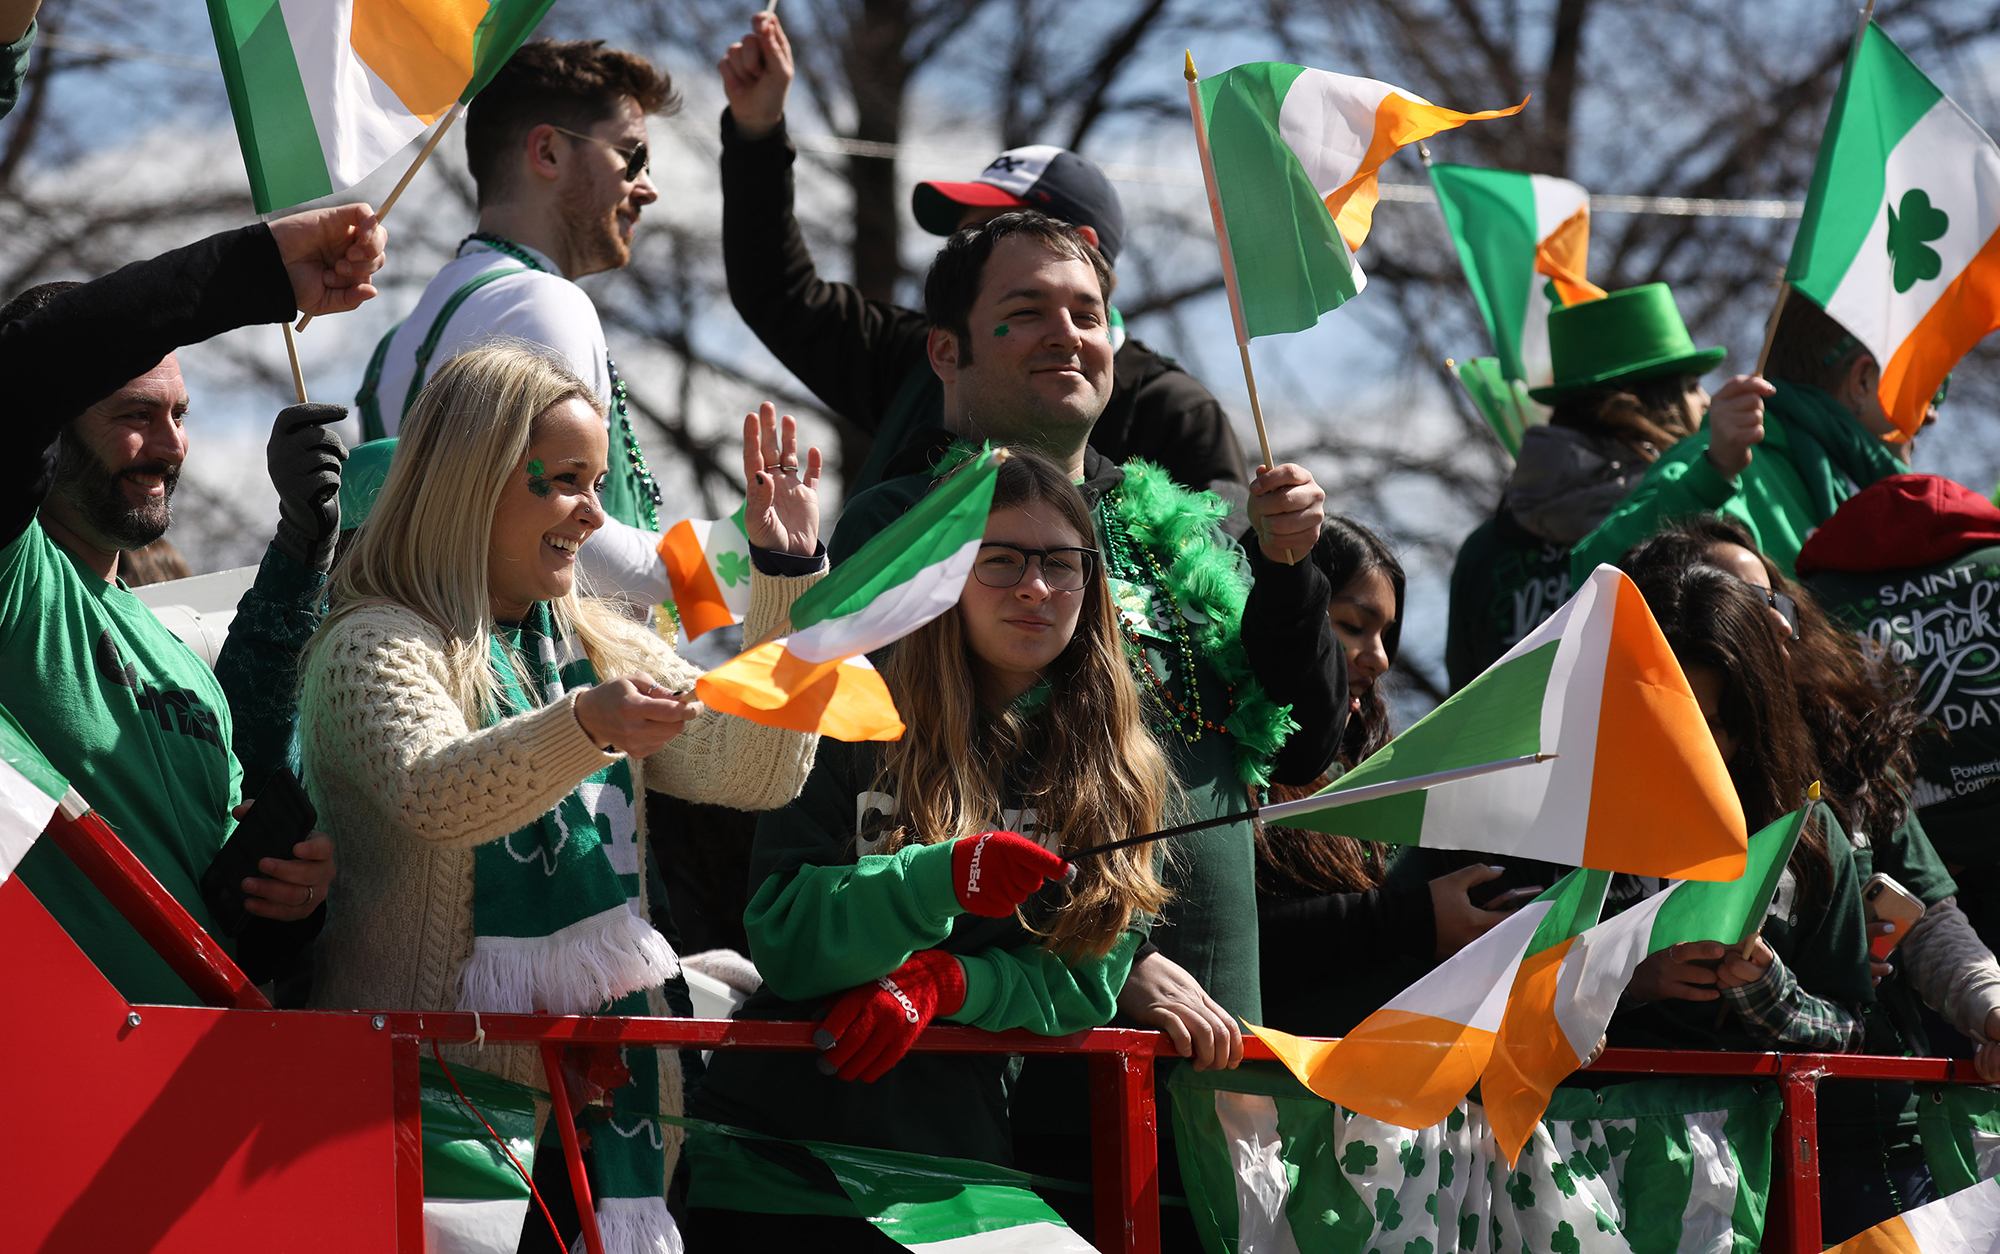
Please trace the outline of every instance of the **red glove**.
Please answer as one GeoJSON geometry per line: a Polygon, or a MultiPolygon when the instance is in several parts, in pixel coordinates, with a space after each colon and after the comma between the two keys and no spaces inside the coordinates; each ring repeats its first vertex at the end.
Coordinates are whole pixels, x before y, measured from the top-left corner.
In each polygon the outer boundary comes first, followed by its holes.
{"type": "Polygon", "coordinates": [[[923,1029],[938,1014],[951,1014],[963,1006],[966,988],[964,971],[956,958],[939,950],[924,950],[916,953],[894,972],[845,992],[827,1017],[818,1036],[833,1038],[823,1057],[843,1080],[876,1081],[900,1060],[923,1029]]]}
{"type": "Polygon", "coordinates": [[[966,911],[986,917],[1004,917],[1011,914],[1049,879],[1062,877],[1069,869],[1065,860],[1035,842],[1011,831],[991,831],[958,840],[953,849],[953,884],[958,901],[966,911]]]}

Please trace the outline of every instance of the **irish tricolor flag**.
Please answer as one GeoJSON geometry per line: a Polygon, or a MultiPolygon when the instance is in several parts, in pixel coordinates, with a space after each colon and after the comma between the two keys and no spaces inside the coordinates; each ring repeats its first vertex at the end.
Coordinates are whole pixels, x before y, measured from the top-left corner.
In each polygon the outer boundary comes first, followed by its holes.
{"type": "Polygon", "coordinates": [[[913,632],[956,605],[983,539],[1000,453],[989,450],[948,478],[793,604],[790,635],[756,645],[698,680],[698,696],[711,707],[765,725],[815,732],[848,741],[897,739],[904,729],[885,685],[864,656],[913,632]]]}
{"type": "Polygon", "coordinates": [[[1516,1158],[1542,1116],[1558,1083],[1581,1066],[1605,1031],[1622,994],[1639,964],[1652,954],[1684,941],[1720,941],[1736,946],[1760,928],[1786,864],[1812,809],[1809,805],[1774,822],[1750,839],[1746,873],[1731,882],[1683,882],[1630,908],[1614,918],[1550,945],[1531,946],[1517,970],[1492,1055],[1480,1081],[1482,1099],[1499,1147],[1510,1161],[1516,1158]]]}
{"type": "Polygon", "coordinates": [[[67,781],[50,765],[9,712],[0,707],[0,883],[6,880],[50,822],[69,787],[67,781]]]}
{"type": "Polygon", "coordinates": [[[1571,600],[1481,675],[1320,796],[1542,753],[1554,759],[1292,817],[1289,825],[1370,840],[1470,850],[1666,878],[1733,880],[1745,865],[1746,822],[1733,785],[1682,671],[1636,587],[1618,569],[1600,565],[1571,600]]]}
{"type": "Polygon", "coordinates": [[[1431,179],[1474,298],[1489,331],[1504,375],[1529,387],[1544,387],[1553,381],[1546,320],[1552,307],[1600,298],[1605,292],[1588,282],[1589,194],[1581,185],[1557,177],[1438,163],[1430,168],[1431,179]]]}
{"type": "Polygon", "coordinates": [[[1795,290],[1819,304],[1882,363],[1879,398],[1900,430],[1914,434],[1934,393],[1957,362],[2000,322],[2000,148],[1967,114],[1941,92],[1880,29],[1870,22],[1853,47],[1831,113],[1786,275],[1795,290]]]}
{"type": "Polygon", "coordinates": [[[1934,1202],[1903,1212],[1833,1248],[1828,1254],[1960,1254],[1964,1252],[1988,1252],[2000,1248],[2000,1178],[1990,1178],[1934,1202]]]}
{"type": "Polygon", "coordinates": [[[1250,1028],[1314,1093],[1371,1118],[1411,1129],[1429,1128],[1449,1115],[1488,1067],[1518,973],[1532,957],[1554,951],[1597,921],[1609,875],[1598,871],[1577,871],[1436,968],[1337,1041],[1306,1040],[1254,1025],[1250,1028]]]}
{"type": "Polygon", "coordinates": [[[676,615],[688,640],[715,628],[742,622],[750,601],[751,558],[744,522],[745,506],[740,506],[733,516],[719,520],[683,520],[667,530],[656,549],[669,575],[676,615]]]}
{"type": "Polygon", "coordinates": [[[1365,279],[1353,255],[1368,235],[1377,198],[1377,171],[1401,146],[1471,121],[1508,116],[1523,107],[1467,114],[1439,107],[1411,92],[1374,80],[1279,63],[1252,63],[1209,78],[1191,87],[1204,163],[1226,273],[1241,296],[1236,328],[1239,344],[1251,337],[1303,330],[1362,289],[1365,279]]]}
{"type": "Polygon", "coordinates": [[[532,31],[553,0],[209,0],[210,17],[257,212],[265,213],[331,194],[364,179],[459,100],[469,101],[532,31]]]}

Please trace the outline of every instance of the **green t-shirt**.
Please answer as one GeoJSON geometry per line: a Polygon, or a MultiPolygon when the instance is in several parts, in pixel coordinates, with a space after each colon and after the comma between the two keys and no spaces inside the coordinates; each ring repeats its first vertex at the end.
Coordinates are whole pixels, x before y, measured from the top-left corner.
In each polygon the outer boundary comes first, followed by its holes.
{"type": "MultiPolygon", "coordinates": [[[[0,703],[18,719],[35,743],[199,924],[215,931],[197,883],[235,825],[229,813],[239,794],[240,770],[229,748],[233,725],[221,688],[205,665],[123,586],[108,584],[47,534],[38,521],[0,551],[0,652],[10,663],[0,669],[0,703]]],[[[125,997],[139,1003],[201,1004],[196,996],[52,842],[40,841],[21,862],[18,875],[125,997]]]]}
{"type": "Polygon", "coordinates": [[[1918,707],[1933,721],[1930,729],[1911,744],[1917,770],[1912,792],[1928,835],[1944,858],[1955,865],[1987,867],[2000,863],[1993,822],[2000,792],[1989,787],[2000,780],[2000,621],[1994,614],[2000,602],[2000,546],[1984,546],[1934,565],[1879,572],[1819,572],[1805,582],[1827,610],[1889,659],[1908,667],[1918,686],[1918,707]]]}

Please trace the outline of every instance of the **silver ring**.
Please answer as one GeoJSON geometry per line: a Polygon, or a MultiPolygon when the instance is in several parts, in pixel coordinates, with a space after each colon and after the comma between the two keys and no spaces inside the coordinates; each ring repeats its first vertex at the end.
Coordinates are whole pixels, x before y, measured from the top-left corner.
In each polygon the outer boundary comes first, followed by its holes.
{"type": "Polygon", "coordinates": [[[302,905],[310,905],[314,895],[315,890],[314,886],[308,885],[306,897],[302,905]]]}

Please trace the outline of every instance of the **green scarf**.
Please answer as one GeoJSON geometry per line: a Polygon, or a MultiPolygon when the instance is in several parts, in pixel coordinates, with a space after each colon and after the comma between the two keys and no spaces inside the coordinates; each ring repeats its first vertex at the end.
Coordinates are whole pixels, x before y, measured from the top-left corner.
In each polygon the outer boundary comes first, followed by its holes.
{"type": "MultiPolygon", "coordinates": [[[[495,1013],[605,1014],[643,1016],[654,1013],[647,993],[679,971],[673,949],[644,918],[634,788],[629,763],[621,757],[589,777],[536,821],[502,839],[483,844],[474,852],[473,953],[459,977],[460,1010],[495,1013]]],[[[659,1063],[655,1049],[618,1049],[618,1066],[599,1059],[585,1093],[603,1092],[605,1110],[590,1106],[599,1122],[592,1140],[599,1217],[609,1251],[678,1251],[680,1240],[663,1202],[664,1138],[659,1123],[644,1116],[609,1116],[613,1093],[619,1110],[658,1111],[659,1063]]],[[[499,705],[496,721],[557,702],[569,690],[593,685],[598,676],[574,637],[556,634],[549,605],[538,601],[518,630],[497,627],[489,650],[499,705]]]]}
{"type": "Polygon", "coordinates": [[[1776,393],[1767,403],[1768,412],[1782,420],[1789,445],[1789,460],[1802,481],[1817,521],[1822,523],[1855,491],[1891,475],[1908,473],[1909,468],[1829,394],[1815,387],[1774,379],[1776,393]]]}

